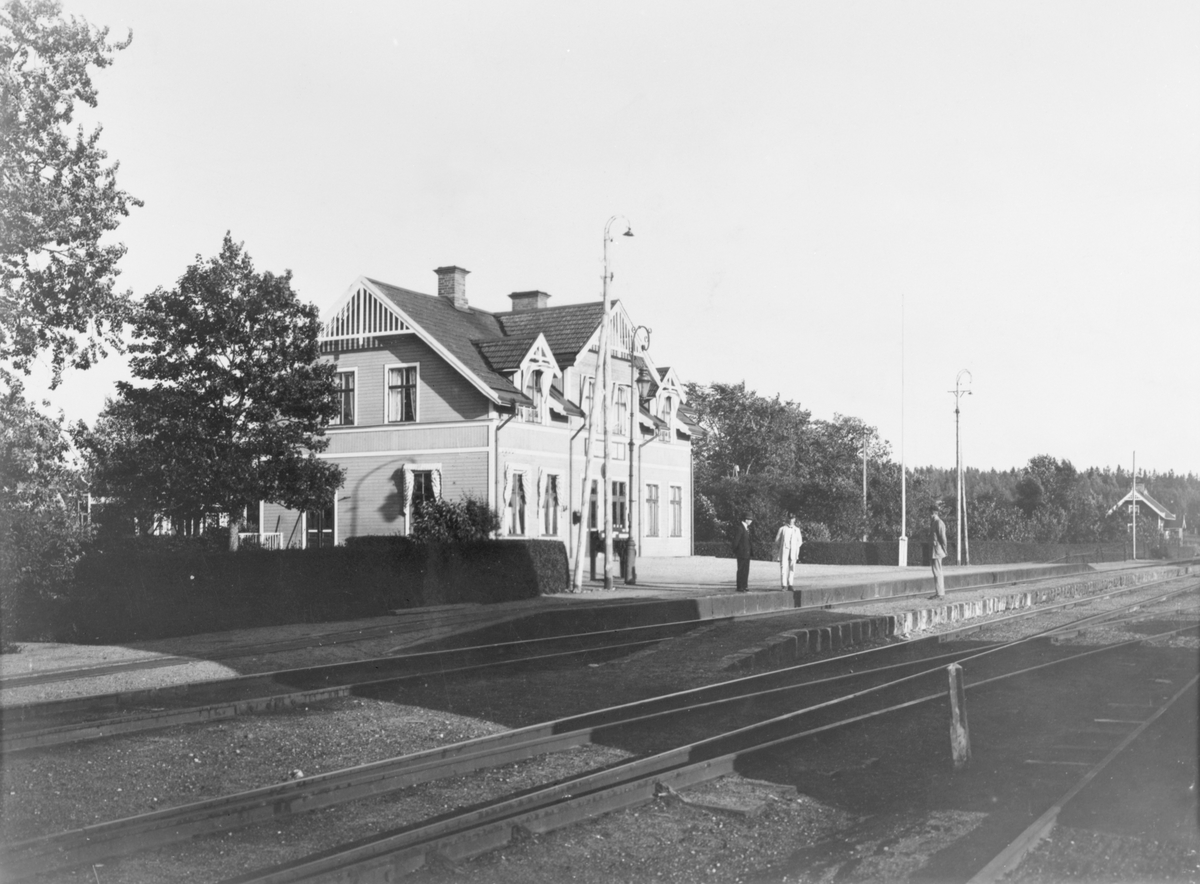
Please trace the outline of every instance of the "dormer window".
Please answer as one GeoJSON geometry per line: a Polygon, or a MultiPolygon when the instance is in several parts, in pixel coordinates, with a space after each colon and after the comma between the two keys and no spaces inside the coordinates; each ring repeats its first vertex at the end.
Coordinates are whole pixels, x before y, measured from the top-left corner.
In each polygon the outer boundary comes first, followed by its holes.
{"type": "Polygon", "coordinates": [[[523,416],[526,421],[537,423],[544,422],[543,416],[545,412],[545,398],[543,394],[543,382],[544,372],[539,369],[527,371],[524,393],[533,402],[532,406],[525,406],[523,410],[523,416]]]}

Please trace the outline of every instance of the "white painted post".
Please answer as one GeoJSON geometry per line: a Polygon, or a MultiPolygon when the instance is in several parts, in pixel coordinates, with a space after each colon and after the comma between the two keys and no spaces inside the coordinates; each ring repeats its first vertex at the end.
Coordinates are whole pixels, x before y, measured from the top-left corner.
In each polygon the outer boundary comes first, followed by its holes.
{"type": "Polygon", "coordinates": [[[962,667],[954,662],[947,667],[949,679],[949,695],[951,711],[950,736],[952,756],[955,770],[960,770],[967,766],[971,755],[969,729],[965,705],[965,690],[962,667]]]}

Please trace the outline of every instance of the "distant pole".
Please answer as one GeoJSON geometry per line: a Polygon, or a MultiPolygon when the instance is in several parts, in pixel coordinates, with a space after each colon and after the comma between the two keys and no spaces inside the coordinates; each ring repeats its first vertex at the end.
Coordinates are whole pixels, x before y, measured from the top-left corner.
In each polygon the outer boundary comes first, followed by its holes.
{"type": "Polygon", "coordinates": [[[1136,474],[1136,450],[1133,453],[1133,468],[1131,498],[1132,530],[1132,554],[1133,560],[1137,560],[1136,516],[1138,509],[1137,487],[1136,474]]]}
{"type": "Polygon", "coordinates": [[[959,566],[963,563],[962,496],[962,465],[959,435],[959,417],[960,411],[959,402],[962,395],[970,395],[972,391],[962,388],[962,378],[964,374],[971,380],[971,373],[963,368],[956,376],[956,387],[952,392],[955,396],[955,415],[957,500],[956,505],[956,562],[959,566]]]}
{"type": "Polygon", "coordinates": [[[964,555],[965,565],[970,566],[969,549],[969,524],[967,502],[967,489],[965,479],[965,466],[963,470],[962,487],[962,514],[963,536],[964,555]]]}
{"type": "Polygon", "coordinates": [[[867,501],[867,450],[868,436],[864,433],[862,444],[862,456],[863,462],[862,485],[863,525],[863,533],[862,538],[863,542],[868,542],[868,529],[869,521],[867,501]]]}
{"type": "Polygon", "coordinates": [[[904,439],[905,391],[905,299],[902,293],[901,328],[901,389],[900,394],[901,416],[901,440],[900,444],[901,466],[901,514],[900,535],[898,541],[898,567],[907,567],[908,541],[906,529],[906,477],[904,439]]]}

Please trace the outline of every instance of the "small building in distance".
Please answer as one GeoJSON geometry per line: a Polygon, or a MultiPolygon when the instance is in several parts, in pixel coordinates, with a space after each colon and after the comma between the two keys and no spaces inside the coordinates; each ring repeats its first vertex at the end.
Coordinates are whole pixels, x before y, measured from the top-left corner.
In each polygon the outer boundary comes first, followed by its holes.
{"type": "MultiPolygon", "coordinates": [[[[469,305],[466,294],[467,269],[451,266],[437,268],[437,294],[431,296],[361,276],[322,316],[321,351],[336,368],[341,410],[327,434],[331,443],[320,456],[338,462],[347,476],[335,499],[319,510],[298,513],[273,504],[260,505],[260,540],[287,547],[331,546],[354,536],[409,533],[415,504],[428,499],[459,500],[466,496],[488,502],[503,518],[502,537],[560,538],[574,555],[574,524],[603,527],[598,506],[604,435],[598,426],[590,490],[583,487],[587,411],[596,392],[603,304],[599,301],[550,307],[547,292],[512,292],[510,311],[495,314],[469,305]]],[[[692,436],[700,430],[687,410],[684,386],[674,369],[658,365],[640,337],[634,353],[634,323],[619,300],[611,306],[612,399],[611,488],[612,523],[618,531],[628,531],[631,422],[640,555],[683,556],[692,551],[692,436]],[[640,400],[631,382],[631,358],[635,375],[643,369],[651,381],[648,399],[640,400]]]]}
{"type": "Polygon", "coordinates": [[[1158,533],[1169,537],[1173,536],[1177,539],[1179,533],[1176,529],[1176,516],[1170,512],[1147,492],[1143,483],[1135,483],[1134,488],[1129,492],[1108,511],[1110,515],[1119,509],[1124,509],[1128,515],[1136,505],[1138,517],[1143,519],[1149,517],[1156,518],[1158,533]]]}

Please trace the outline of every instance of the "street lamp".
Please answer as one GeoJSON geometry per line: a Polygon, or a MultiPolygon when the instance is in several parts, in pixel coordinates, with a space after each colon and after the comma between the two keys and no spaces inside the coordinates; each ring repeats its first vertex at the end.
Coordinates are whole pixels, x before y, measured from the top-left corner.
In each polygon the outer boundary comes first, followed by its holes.
{"type": "Polygon", "coordinates": [[[958,565],[962,565],[963,529],[962,519],[963,503],[963,471],[961,455],[959,428],[959,401],[962,395],[971,395],[971,390],[962,388],[962,379],[965,374],[969,382],[973,380],[969,370],[963,369],[956,376],[956,383],[955,390],[951,391],[955,396],[956,455],[957,496],[956,500],[957,514],[956,537],[956,561],[958,565]]]}
{"type": "Polygon", "coordinates": [[[648,348],[652,330],[644,326],[637,326],[631,334],[630,347],[630,394],[637,399],[631,403],[630,416],[629,457],[629,535],[627,547],[624,576],[626,585],[636,585],[637,527],[638,506],[635,479],[635,447],[637,435],[638,417],[642,402],[650,396],[651,378],[644,364],[639,369],[636,364],[637,344],[639,333],[644,333],[645,340],[642,346],[643,354],[648,348]]]}
{"type": "Polygon", "coordinates": [[[603,243],[603,314],[604,328],[609,334],[602,334],[602,366],[604,433],[603,501],[604,507],[604,590],[614,589],[611,561],[613,554],[611,490],[611,417],[611,342],[607,338],[611,331],[611,305],[609,293],[609,284],[612,278],[608,262],[608,245],[612,238],[610,232],[612,224],[619,219],[624,220],[627,228],[623,235],[627,237],[633,237],[630,223],[624,216],[613,216],[606,222],[603,243]]]}

